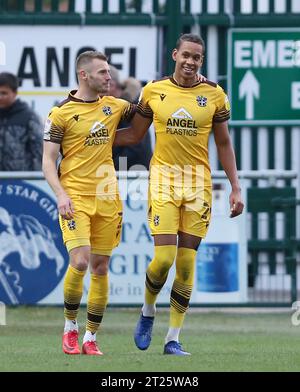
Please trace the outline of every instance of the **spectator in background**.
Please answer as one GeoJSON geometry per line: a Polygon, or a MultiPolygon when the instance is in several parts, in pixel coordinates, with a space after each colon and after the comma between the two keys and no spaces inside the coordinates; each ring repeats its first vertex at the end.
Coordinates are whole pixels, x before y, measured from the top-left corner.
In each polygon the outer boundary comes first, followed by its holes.
{"type": "MultiPolygon", "coordinates": [[[[149,131],[147,131],[141,142],[133,146],[125,146],[113,147],[113,159],[116,170],[129,170],[135,165],[143,165],[148,171],[150,161],[152,156],[151,141],[149,131]],[[119,159],[126,156],[127,160],[127,167],[121,167],[119,159]]],[[[115,97],[124,99],[132,103],[137,103],[142,86],[138,80],[132,77],[130,77],[121,84],[118,71],[115,66],[110,65],[110,70],[111,78],[109,94],[115,97]]],[[[129,126],[129,123],[121,122],[117,128],[123,128],[129,126]]],[[[138,169],[135,166],[133,169],[138,169]]]]}
{"type": "Polygon", "coordinates": [[[43,137],[41,120],[35,112],[24,102],[17,98],[18,78],[13,74],[3,71],[0,75],[0,171],[24,171],[41,170],[42,154],[42,143],[43,137]]]}
{"type": "Polygon", "coordinates": [[[110,71],[110,75],[111,77],[109,91],[108,95],[114,96],[116,98],[121,98],[123,90],[120,82],[119,73],[116,67],[112,65],[109,65],[110,71]]]}

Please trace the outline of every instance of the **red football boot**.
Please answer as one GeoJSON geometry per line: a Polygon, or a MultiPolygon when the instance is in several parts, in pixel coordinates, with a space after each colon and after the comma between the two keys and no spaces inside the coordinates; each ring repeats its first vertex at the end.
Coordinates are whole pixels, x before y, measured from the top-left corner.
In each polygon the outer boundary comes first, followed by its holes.
{"type": "Polygon", "coordinates": [[[80,348],[78,342],[78,331],[74,330],[66,332],[63,334],[62,343],[63,352],[67,354],[74,355],[80,354],[80,348]]]}
{"type": "Polygon", "coordinates": [[[103,354],[98,347],[96,341],[87,341],[83,344],[82,349],[82,354],[89,355],[103,355],[103,354]]]}

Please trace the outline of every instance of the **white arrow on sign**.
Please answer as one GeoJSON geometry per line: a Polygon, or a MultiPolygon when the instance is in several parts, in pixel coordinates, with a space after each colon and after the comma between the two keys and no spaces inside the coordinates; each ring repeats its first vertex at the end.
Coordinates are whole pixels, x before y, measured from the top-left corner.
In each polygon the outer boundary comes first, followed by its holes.
{"type": "Polygon", "coordinates": [[[254,98],[259,98],[260,92],[260,86],[257,80],[251,70],[248,70],[241,81],[239,85],[239,99],[243,99],[245,96],[246,102],[246,120],[250,120],[254,118],[254,98]]]}

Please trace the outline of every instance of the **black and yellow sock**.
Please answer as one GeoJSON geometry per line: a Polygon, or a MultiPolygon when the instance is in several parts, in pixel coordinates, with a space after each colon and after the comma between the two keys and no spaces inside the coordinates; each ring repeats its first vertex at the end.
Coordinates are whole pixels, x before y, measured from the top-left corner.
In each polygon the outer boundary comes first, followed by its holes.
{"type": "Polygon", "coordinates": [[[155,246],[155,250],[154,257],[147,269],[146,275],[146,279],[145,286],[146,284],[145,293],[145,304],[149,305],[153,305],[155,302],[157,297],[167,278],[169,270],[173,263],[176,253],[177,248],[176,245],[164,245],[162,246],[155,246]]]}
{"type": "Polygon", "coordinates": [[[103,316],[108,300],[109,284],[109,280],[108,275],[98,275],[91,273],[91,278],[87,302],[87,315],[86,330],[92,332],[93,334],[96,333],[102,321],[103,316]]]}
{"type": "Polygon", "coordinates": [[[170,317],[169,328],[181,328],[183,324],[185,314],[188,308],[193,286],[194,282],[195,262],[196,253],[197,253],[194,249],[186,248],[179,248],[177,252],[176,263],[176,276],[172,288],[170,302],[170,317]]]}
{"type": "Polygon", "coordinates": [[[74,266],[69,265],[65,276],[64,283],[64,315],[66,319],[71,320],[75,320],[77,317],[79,307],[82,296],[83,290],[83,279],[86,271],[80,271],[73,267],[74,266]]]}

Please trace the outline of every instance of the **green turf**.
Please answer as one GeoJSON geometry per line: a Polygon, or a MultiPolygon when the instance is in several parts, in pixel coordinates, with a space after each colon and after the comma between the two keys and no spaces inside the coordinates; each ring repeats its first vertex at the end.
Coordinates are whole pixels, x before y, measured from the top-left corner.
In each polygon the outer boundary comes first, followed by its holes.
{"type": "MultiPolygon", "coordinates": [[[[185,350],[192,352],[192,357],[175,357],[162,355],[164,336],[168,327],[168,312],[160,308],[155,321],[153,341],[149,349],[143,352],[136,349],[133,342],[132,333],[139,313],[137,309],[125,309],[109,308],[104,318],[101,333],[98,333],[98,340],[105,355],[103,357],[67,356],[61,352],[61,333],[63,325],[63,309],[54,307],[21,307],[7,309],[7,326],[0,326],[0,371],[129,371],[165,371],[169,372],[184,371],[300,371],[300,328],[291,324],[291,315],[286,312],[270,314],[253,313],[247,314],[232,312],[221,313],[212,310],[208,313],[191,311],[187,316],[181,337],[185,350]]],[[[84,325],[84,308],[81,308],[79,320],[80,326],[84,325]]]]}

